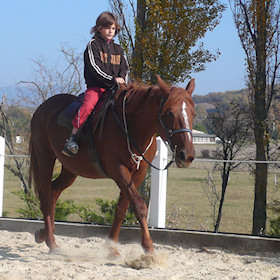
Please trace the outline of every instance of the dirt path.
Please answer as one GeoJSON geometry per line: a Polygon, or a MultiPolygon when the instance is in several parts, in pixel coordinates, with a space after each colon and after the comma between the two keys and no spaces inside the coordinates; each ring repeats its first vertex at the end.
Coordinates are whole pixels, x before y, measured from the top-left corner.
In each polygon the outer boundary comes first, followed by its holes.
{"type": "Polygon", "coordinates": [[[211,279],[222,280],[232,279],[249,280],[257,279],[280,280],[280,254],[270,254],[240,255],[228,253],[221,250],[211,250],[185,249],[177,247],[159,245],[155,244],[156,257],[144,255],[141,247],[137,244],[118,245],[122,256],[116,260],[108,259],[105,239],[97,238],[77,238],[56,236],[56,240],[61,249],[61,255],[49,254],[46,244],[36,244],[33,235],[25,232],[19,233],[10,232],[1,230],[0,235],[0,280],[35,280],[39,279],[46,280],[66,280],[70,279],[85,280],[95,279],[100,280],[110,279],[129,280],[163,279],[170,280],[180,279],[184,280],[189,279],[194,280],[198,279],[205,280],[211,279]]]}

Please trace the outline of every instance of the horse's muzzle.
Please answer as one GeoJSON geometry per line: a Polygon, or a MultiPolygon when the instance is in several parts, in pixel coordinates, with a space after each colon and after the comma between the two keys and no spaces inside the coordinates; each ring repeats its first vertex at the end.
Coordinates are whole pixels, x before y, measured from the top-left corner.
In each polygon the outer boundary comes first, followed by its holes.
{"type": "Polygon", "coordinates": [[[195,153],[194,149],[188,150],[184,149],[182,149],[176,153],[176,157],[175,160],[178,167],[183,168],[189,167],[193,161],[195,157],[195,153]]]}

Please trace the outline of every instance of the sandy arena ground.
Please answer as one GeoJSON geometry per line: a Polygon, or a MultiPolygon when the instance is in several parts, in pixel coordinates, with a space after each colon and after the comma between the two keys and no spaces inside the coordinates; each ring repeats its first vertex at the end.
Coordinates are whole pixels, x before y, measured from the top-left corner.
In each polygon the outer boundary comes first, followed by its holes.
{"type": "Polygon", "coordinates": [[[252,255],[238,255],[220,250],[206,249],[185,249],[174,246],[155,245],[156,257],[144,255],[140,244],[129,244],[117,245],[123,256],[115,260],[109,259],[105,239],[97,238],[77,238],[56,236],[56,240],[61,249],[61,254],[49,254],[46,244],[36,244],[33,235],[27,232],[17,233],[0,230],[0,280],[35,280],[39,279],[46,280],[66,280],[70,279],[85,280],[95,279],[100,280],[110,279],[129,280],[163,279],[170,280],[184,279],[219,280],[237,279],[244,280],[249,279],[280,280],[280,254],[267,253],[252,255]]]}

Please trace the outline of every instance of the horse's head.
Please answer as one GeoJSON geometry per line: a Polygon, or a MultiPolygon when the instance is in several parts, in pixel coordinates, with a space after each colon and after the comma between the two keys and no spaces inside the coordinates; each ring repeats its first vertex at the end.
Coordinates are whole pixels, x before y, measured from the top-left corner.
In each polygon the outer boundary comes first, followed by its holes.
{"type": "Polygon", "coordinates": [[[158,76],[157,76],[159,88],[161,89],[163,98],[159,115],[159,132],[161,137],[168,142],[175,156],[175,160],[178,167],[188,167],[192,162],[195,156],[195,149],[194,151],[192,132],[193,120],[195,113],[193,100],[191,96],[195,87],[194,78],[190,81],[185,89],[177,87],[170,87],[158,76]]]}

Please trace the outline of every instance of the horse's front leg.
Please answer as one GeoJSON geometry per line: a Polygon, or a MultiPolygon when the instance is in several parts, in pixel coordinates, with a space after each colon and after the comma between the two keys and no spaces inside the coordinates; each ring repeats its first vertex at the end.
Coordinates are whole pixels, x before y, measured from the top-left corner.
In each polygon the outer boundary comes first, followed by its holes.
{"type": "Polygon", "coordinates": [[[136,216],[139,222],[141,227],[142,239],[142,246],[145,252],[154,254],[153,243],[149,233],[147,222],[147,214],[148,210],[146,205],[139,193],[133,181],[130,173],[126,167],[122,167],[119,174],[120,176],[115,180],[121,190],[131,204],[134,210],[136,216]]]}
{"type": "Polygon", "coordinates": [[[146,205],[144,201],[138,192],[134,185],[128,188],[128,196],[130,197],[132,206],[134,210],[136,216],[139,221],[141,227],[142,239],[142,244],[141,244],[143,248],[147,253],[151,253],[154,254],[153,243],[148,229],[147,218],[147,214],[148,210],[146,205]]]}
{"type": "MultiPolygon", "coordinates": [[[[116,209],[116,211],[114,219],[109,235],[109,239],[116,243],[118,242],[119,235],[121,226],[126,214],[130,203],[123,191],[121,191],[120,195],[116,209]]],[[[110,256],[119,256],[120,254],[116,247],[115,246],[110,249],[110,256]]]]}

